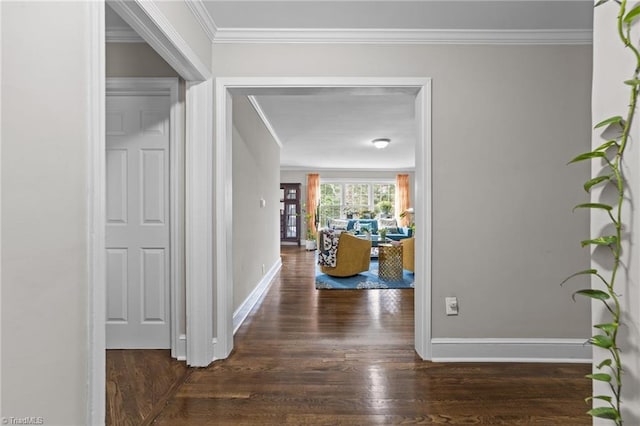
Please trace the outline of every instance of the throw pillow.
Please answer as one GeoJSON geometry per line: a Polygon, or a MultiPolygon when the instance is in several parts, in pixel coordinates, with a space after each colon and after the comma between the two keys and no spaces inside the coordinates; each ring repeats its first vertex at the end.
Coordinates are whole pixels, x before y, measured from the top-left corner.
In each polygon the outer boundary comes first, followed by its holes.
{"type": "Polygon", "coordinates": [[[330,219],[329,227],[332,229],[339,230],[346,230],[348,221],[347,220],[339,219],[330,219]]]}
{"type": "MultiPolygon", "coordinates": [[[[396,219],[394,218],[389,219],[381,218],[382,219],[378,219],[378,226],[380,229],[385,228],[397,228],[398,227],[396,219]]],[[[390,231],[389,231],[387,232],[392,232],[390,231]]]]}

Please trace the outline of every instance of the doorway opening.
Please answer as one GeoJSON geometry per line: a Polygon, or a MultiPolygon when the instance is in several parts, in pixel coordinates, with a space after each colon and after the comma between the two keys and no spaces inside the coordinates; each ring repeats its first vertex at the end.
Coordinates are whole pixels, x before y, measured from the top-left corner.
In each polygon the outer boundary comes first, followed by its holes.
{"type": "Polygon", "coordinates": [[[232,96],[252,96],[286,94],[300,89],[308,92],[334,90],[338,92],[355,94],[373,90],[411,90],[415,92],[415,121],[416,125],[414,211],[416,228],[415,303],[415,350],[424,359],[431,359],[431,336],[431,182],[431,111],[430,107],[431,91],[431,80],[426,78],[268,78],[253,77],[249,78],[220,78],[216,80],[214,164],[214,189],[216,250],[215,263],[215,333],[216,337],[214,353],[218,359],[226,358],[233,348],[233,293],[232,194],[229,190],[232,186],[232,96]]]}
{"type": "Polygon", "coordinates": [[[177,78],[107,78],[106,135],[107,154],[106,159],[107,188],[106,192],[107,222],[106,240],[107,248],[107,317],[107,348],[159,349],[170,348],[172,358],[184,360],[186,356],[184,326],[180,320],[184,316],[183,243],[182,220],[183,192],[183,122],[182,106],[179,101],[179,83],[177,78]]]}

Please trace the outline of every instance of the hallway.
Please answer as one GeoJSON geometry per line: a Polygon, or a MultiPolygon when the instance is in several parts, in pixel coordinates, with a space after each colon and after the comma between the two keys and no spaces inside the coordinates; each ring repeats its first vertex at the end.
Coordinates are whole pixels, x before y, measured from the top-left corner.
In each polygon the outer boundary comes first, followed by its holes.
{"type": "Polygon", "coordinates": [[[348,425],[395,424],[502,424],[591,425],[583,398],[590,393],[591,383],[582,377],[590,371],[590,365],[574,364],[440,364],[420,361],[413,349],[413,290],[353,290],[316,291],[313,282],[313,253],[294,246],[282,247],[283,267],[261,304],[254,310],[235,336],[235,350],[227,360],[216,362],[208,368],[190,370],[160,403],[143,424],[168,425],[309,424],[348,425]]]}

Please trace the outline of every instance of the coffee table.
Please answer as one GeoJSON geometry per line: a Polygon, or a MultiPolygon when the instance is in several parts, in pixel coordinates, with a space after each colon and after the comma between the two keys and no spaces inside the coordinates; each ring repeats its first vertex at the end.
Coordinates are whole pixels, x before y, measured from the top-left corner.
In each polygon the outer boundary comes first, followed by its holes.
{"type": "Polygon", "coordinates": [[[400,245],[382,243],[378,245],[379,257],[379,263],[378,274],[380,279],[387,281],[403,281],[403,275],[402,252],[402,246],[400,245]]]}

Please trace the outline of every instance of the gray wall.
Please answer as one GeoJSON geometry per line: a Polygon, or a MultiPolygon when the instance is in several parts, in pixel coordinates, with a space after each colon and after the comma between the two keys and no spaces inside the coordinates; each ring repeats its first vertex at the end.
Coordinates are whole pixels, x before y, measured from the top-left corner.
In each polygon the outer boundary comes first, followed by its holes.
{"type": "Polygon", "coordinates": [[[2,144],[1,180],[2,232],[1,263],[2,296],[1,301],[2,352],[1,356],[2,386],[1,417],[42,416],[47,425],[79,425],[87,423],[88,319],[88,274],[87,173],[90,112],[88,108],[90,80],[88,3],[80,2],[46,3],[4,2],[0,5],[2,18],[1,24],[2,144]]]}
{"type": "Polygon", "coordinates": [[[179,77],[178,73],[146,43],[106,43],[106,77],[179,77]]]}
{"type": "Polygon", "coordinates": [[[279,174],[280,149],[245,96],[233,96],[233,130],[232,149],[233,163],[232,167],[233,219],[233,236],[234,312],[264,277],[262,264],[267,272],[275,265],[280,255],[279,174]],[[264,199],[266,203],[264,208],[260,208],[260,199],[264,199]]]}
{"type": "Polygon", "coordinates": [[[263,44],[227,45],[213,46],[214,75],[221,76],[405,76],[433,78],[433,148],[433,248],[433,337],[454,337],[584,338],[589,335],[590,307],[585,301],[571,302],[571,289],[558,286],[566,275],[589,267],[589,251],[580,249],[579,242],[589,231],[589,218],[586,212],[571,213],[573,205],[582,201],[582,194],[576,190],[588,177],[588,166],[567,167],[566,162],[576,154],[589,149],[590,132],[591,46],[456,46],[294,45],[263,44]],[[461,315],[447,318],[444,313],[444,296],[458,296],[461,315]]]}

